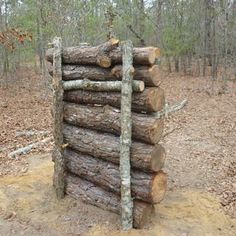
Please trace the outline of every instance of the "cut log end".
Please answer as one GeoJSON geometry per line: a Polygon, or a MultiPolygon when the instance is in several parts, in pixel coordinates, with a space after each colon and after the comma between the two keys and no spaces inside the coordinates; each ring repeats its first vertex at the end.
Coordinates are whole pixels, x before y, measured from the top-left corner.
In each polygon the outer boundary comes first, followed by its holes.
{"type": "Polygon", "coordinates": [[[156,143],[155,148],[154,147],[152,152],[151,156],[152,154],[152,159],[151,168],[152,170],[157,172],[157,171],[161,170],[164,165],[164,164],[166,157],[166,153],[164,147],[160,146],[162,145],[157,144],[156,143]]]}
{"type": "Polygon", "coordinates": [[[143,81],[138,81],[140,82],[139,85],[139,89],[137,89],[141,92],[143,92],[145,88],[145,85],[143,81]]]}
{"type": "Polygon", "coordinates": [[[151,204],[147,204],[140,201],[137,201],[139,202],[134,204],[139,206],[137,208],[135,205],[134,210],[134,228],[143,228],[150,220],[151,219],[154,212],[154,206],[151,204]]]}
{"type": "Polygon", "coordinates": [[[164,128],[164,119],[156,119],[156,120],[153,125],[152,128],[149,133],[150,139],[152,142],[152,144],[157,144],[160,140],[162,136],[164,128]]]}
{"type": "Polygon", "coordinates": [[[161,56],[161,52],[160,48],[156,48],[155,50],[155,54],[156,58],[159,58],[161,56]]]}
{"type": "Polygon", "coordinates": [[[97,61],[98,65],[104,68],[109,68],[111,65],[111,59],[109,57],[105,56],[100,56],[102,57],[99,57],[97,61]]]}
{"type": "Polygon", "coordinates": [[[159,171],[156,176],[155,176],[153,180],[152,195],[153,201],[154,203],[158,203],[163,200],[164,197],[166,192],[167,186],[167,178],[166,174],[162,171],[159,171]]]}
{"type": "Polygon", "coordinates": [[[154,86],[158,86],[160,85],[163,78],[162,77],[162,71],[161,73],[159,66],[157,65],[155,65],[149,68],[149,70],[150,78],[151,76],[152,80],[154,86]]]}
{"type": "Polygon", "coordinates": [[[149,110],[158,111],[162,110],[165,104],[165,99],[164,92],[161,88],[158,88],[150,90],[149,99],[148,104],[150,108],[149,110]]]}
{"type": "Polygon", "coordinates": [[[119,43],[119,39],[113,38],[112,38],[108,41],[113,45],[118,45],[119,43]]]}
{"type": "Polygon", "coordinates": [[[156,50],[157,49],[153,48],[149,51],[151,52],[148,54],[148,60],[151,66],[152,65],[155,63],[156,57],[156,50]]]}

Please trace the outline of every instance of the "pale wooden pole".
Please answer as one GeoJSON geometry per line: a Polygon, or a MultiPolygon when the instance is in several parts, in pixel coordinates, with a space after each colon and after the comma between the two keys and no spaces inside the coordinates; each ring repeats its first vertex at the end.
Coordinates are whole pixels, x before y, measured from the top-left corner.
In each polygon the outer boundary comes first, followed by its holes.
{"type": "MultiPolygon", "coordinates": [[[[104,92],[111,91],[121,91],[122,83],[121,81],[91,81],[87,79],[83,79],[85,80],[75,80],[67,81],[63,82],[63,88],[64,90],[68,90],[81,89],[89,91],[106,91],[104,92]]],[[[144,82],[142,81],[133,80],[132,83],[132,87],[133,91],[138,92],[143,92],[145,87],[144,84],[144,82]]]]}
{"type": "Polygon", "coordinates": [[[121,214],[122,226],[123,230],[130,230],[133,226],[133,203],[131,195],[131,188],[130,165],[130,157],[131,137],[132,125],[131,110],[132,88],[133,71],[134,71],[132,64],[133,64],[133,46],[131,41],[126,41],[122,43],[122,52],[123,74],[122,82],[121,99],[121,125],[120,148],[120,164],[121,186],[121,214]]]}
{"type": "Polygon", "coordinates": [[[62,42],[61,38],[56,37],[53,41],[54,50],[53,55],[53,109],[54,127],[53,131],[54,141],[53,157],[54,163],[54,173],[53,182],[55,189],[58,200],[59,199],[64,197],[65,179],[65,167],[63,155],[63,133],[62,135],[63,129],[63,95],[62,72],[62,42]]]}

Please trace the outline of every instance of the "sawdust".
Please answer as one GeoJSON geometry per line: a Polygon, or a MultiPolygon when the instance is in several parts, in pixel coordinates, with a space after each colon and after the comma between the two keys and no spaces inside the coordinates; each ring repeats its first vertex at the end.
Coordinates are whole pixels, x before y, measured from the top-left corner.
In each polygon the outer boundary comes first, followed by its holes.
{"type": "Polygon", "coordinates": [[[220,204],[214,197],[207,193],[195,190],[168,192],[165,200],[160,204],[156,206],[155,215],[147,229],[139,230],[133,230],[127,233],[122,233],[119,229],[119,217],[114,214],[107,212],[92,206],[87,206],[82,203],[68,197],[60,201],[56,199],[52,184],[53,165],[49,155],[29,157],[29,168],[28,172],[19,176],[6,176],[0,179],[0,218],[11,218],[5,220],[8,224],[3,224],[0,231],[0,235],[88,235],[90,236],[111,235],[149,235],[167,236],[176,235],[236,235],[236,221],[225,215],[220,209],[220,204]],[[8,234],[10,231],[9,220],[11,224],[16,221],[20,222],[24,222],[24,230],[12,234],[8,234]],[[28,234],[23,232],[28,228],[28,234]]]}

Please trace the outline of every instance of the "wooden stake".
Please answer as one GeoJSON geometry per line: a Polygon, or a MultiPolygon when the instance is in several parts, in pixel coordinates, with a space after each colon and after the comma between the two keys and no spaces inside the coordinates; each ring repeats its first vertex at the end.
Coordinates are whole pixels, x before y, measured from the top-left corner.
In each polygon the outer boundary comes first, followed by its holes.
{"type": "Polygon", "coordinates": [[[131,110],[132,89],[133,65],[132,67],[133,61],[133,46],[131,41],[126,41],[122,43],[122,52],[123,72],[121,96],[121,125],[120,148],[120,164],[121,186],[121,212],[122,226],[123,230],[130,230],[133,226],[133,202],[131,196],[131,188],[130,165],[130,158],[131,136],[132,125],[131,110]]]}
{"type": "Polygon", "coordinates": [[[64,198],[65,178],[65,167],[63,155],[63,136],[62,132],[63,128],[63,96],[62,73],[62,61],[61,57],[62,53],[62,47],[61,38],[56,37],[53,41],[54,48],[53,59],[53,106],[54,128],[53,132],[54,140],[54,148],[53,152],[54,168],[54,173],[53,182],[56,192],[57,198],[64,198]]]}

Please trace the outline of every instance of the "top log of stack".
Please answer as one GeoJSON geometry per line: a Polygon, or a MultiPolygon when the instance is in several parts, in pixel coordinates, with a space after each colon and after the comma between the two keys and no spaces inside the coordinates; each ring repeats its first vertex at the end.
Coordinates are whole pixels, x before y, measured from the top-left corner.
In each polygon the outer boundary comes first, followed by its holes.
{"type": "MultiPolygon", "coordinates": [[[[120,41],[116,39],[112,39],[105,43],[98,46],[90,47],[72,47],[64,49],[62,55],[62,60],[64,64],[68,64],[91,65],[97,65],[104,68],[108,68],[112,65],[117,64],[122,64],[122,54],[121,49],[118,45],[120,41]]],[[[153,47],[147,47],[143,48],[133,48],[133,60],[134,64],[143,65],[147,65],[149,66],[155,63],[156,58],[160,56],[160,49],[153,47]]],[[[46,55],[46,59],[51,62],[53,61],[53,49],[49,49],[46,55]]]]}
{"type": "MultiPolygon", "coordinates": [[[[98,81],[103,82],[112,81],[116,82],[122,80],[122,54],[118,39],[113,39],[101,45],[93,47],[73,47],[62,49],[62,77],[65,83],[69,81],[72,85],[68,90],[64,88],[64,132],[64,141],[68,146],[64,153],[65,164],[68,172],[66,178],[66,187],[65,191],[69,194],[86,202],[120,214],[120,189],[118,174],[118,162],[115,158],[119,157],[119,150],[120,120],[120,109],[121,92],[113,92],[94,87],[73,88],[73,81],[98,81]],[[106,182],[111,178],[111,183],[106,182]]],[[[153,47],[133,48],[133,59],[134,65],[133,77],[134,81],[143,81],[145,85],[144,91],[133,91],[132,100],[132,137],[134,141],[131,149],[132,160],[140,160],[140,162],[131,161],[131,180],[133,184],[134,210],[134,226],[138,228],[142,227],[152,209],[152,204],[161,201],[166,190],[166,174],[160,170],[165,158],[165,152],[163,147],[157,144],[161,137],[163,129],[163,120],[155,120],[151,113],[163,110],[165,102],[163,90],[159,86],[161,80],[158,65],[154,65],[155,61],[160,55],[159,49],[153,47]]],[[[53,49],[49,49],[46,55],[47,61],[52,62],[53,58],[53,49]]],[[[52,68],[49,64],[49,73],[52,74],[52,68]]]]}

